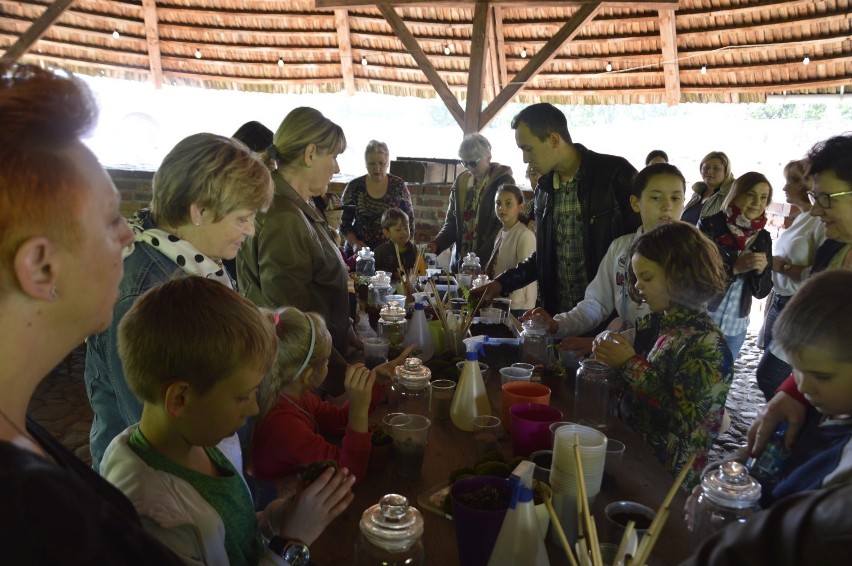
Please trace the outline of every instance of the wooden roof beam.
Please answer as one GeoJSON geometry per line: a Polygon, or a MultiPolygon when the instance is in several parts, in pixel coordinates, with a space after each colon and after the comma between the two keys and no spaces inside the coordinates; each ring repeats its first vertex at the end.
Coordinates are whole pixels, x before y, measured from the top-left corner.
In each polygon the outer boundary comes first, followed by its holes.
{"type": "Polygon", "coordinates": [[[162,88],[163,82],[163,77],[161,56],[159,34],[159,27],[157,11],[156,0],[142,0],[146,37],[151,75],[151,81],[156,89],[162,88]]]}
{"type": "Polygon", "coordinates": [[[337,33],[340,58],[341,74],[343,78],[345,91],[348,96],[353,96],[355,92],[355,86],[352,51],[348,10],[344,9],[335,9],[335,24],[337,33]]]}
{"type": "Polygon", "coordinates": [[[437,71],[401,18],[391,6],[384,4],[376,4],[377,7],[392,29],[408,50],[410,54],[444,103],[450,113],[463,130],[465,126],[465,113],[458,101],[447,85],[440,77],[437,71]]]}
{"type": "Polygon", "coordinates": [[[0,62],[5,63],[14,63],[18,61],[61,15],[75,0],[55,0],[51,5],[47,7],[41,15],[18,39],[0,58],[0,62]]]}
{"type": "Polygon", "coordinates": [[[668,106],[676,106],[680,101],[680,87],[679,66],[677,50],[677,37],[675,15],[675,9],[659,10],[659,15],[662,57],[663,61],[663,70],[666,92],[666,102],[668,106]]]}
{"type": "Polygon", "coordinates": [[[493,6],[493,24],[492,28],[493,36],[493,55],[496,60],[493,72],[494,74],[494,94],[490,97],[489,102],[494,98],[499,91],[508,81],[506,62],[505,44],[504,35],[502,24],[502,8],[498,6],[493,6]]]}
{"type": "MultiPolygon", "coordinates": [[[[315,0],[315,9],[368,7],[373,6],[427,7],[469,7],[476,0],[331,0],[315,0]]],[[[507,8],[550,7],[559,7],[597,4],[599,0],[492,0],[492,4],[507,8]]],[[[608,6],[655,10],[677,7],[680,0],[654,0],[650,1],[638,0],[615,0],[606,2],[608,6]]]]}
{"type": "Polygon", "coordinates": [[[495,98],[482,112],[479,125],[480,130],[484,128],[511,99],[527,85],[529,81],[539,73],[544,66],[555,57],[557,51],[577,34],[581,26],[595,17],[601,7],[601,1],[589,4],[584,4],[573,14],[571,18],[544,46],[500,92],[495,98]]]}
{"type": "Polygon", "coordinates": [[[487,34],[488,24],[492,17],[489,1],[485,0],[478,0],[475,5],[471,41],[471,50],[463,131],[465,135],[480,132],[479,124],[482,108],[485,60],[487,54],[487,34]]]}

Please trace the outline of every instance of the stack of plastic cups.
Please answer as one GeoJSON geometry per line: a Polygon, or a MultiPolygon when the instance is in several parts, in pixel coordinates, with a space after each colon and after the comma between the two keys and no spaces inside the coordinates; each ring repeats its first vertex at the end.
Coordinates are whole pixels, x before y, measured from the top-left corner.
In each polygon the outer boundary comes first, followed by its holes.
{"type": "MultiPolygon", "coordinates": [[[[588,503],[590,509],[600,489],[606,457],[607,437],[599,431],[579,424],[568,424],[559,427],[555,434],[552,465],[550,475],[550,482],[553,492],[553,505],[569,543],[573,546],[576,541],[578,529],[577,518],[577,497],[578,493],[576,461],[574,451],[575,435],[578,436],[588,503]]],[[[551,527],[551,541],[561,548],[561,542],[553,527],[551,527]]]]}

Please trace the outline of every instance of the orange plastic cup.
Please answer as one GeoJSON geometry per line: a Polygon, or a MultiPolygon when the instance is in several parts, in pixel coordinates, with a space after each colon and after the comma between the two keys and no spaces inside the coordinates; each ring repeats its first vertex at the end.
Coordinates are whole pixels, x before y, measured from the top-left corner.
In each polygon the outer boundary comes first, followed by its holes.
{"type": "Polygon", "coordinates": [[[502,420],[504,428],[509,433],[511,429],[510,416],[509,411],[512,405],[519,403],[535,403],[549,405],[551,397],[551,390],[546,386],[539,383],[520,381],[506,382],[502,387],[502,420]]]}

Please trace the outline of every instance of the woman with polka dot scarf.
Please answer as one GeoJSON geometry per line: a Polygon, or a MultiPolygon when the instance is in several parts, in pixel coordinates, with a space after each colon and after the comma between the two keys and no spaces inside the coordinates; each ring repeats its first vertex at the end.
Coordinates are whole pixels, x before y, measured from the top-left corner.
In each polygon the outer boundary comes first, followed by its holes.
{"type": "Polygon", "coordinates": [[[142,405],[127,385],[118,354],[117,330],[122,318],[139,296],[149,289],[174,278],[189,275],[206,277],[232,288],[237,285],[221,261],[234,258],[246,239],[254,234],[255,214],[268,208],[274,195],[270,171],[260,158],[239,141],[218,135],[203,133],[186,137],[171,150],[154,176],[150,209],[142,209],[129,221],[136,240],[125,252],[124,271],[111,325],[107,330],[88,339],[85,372],[87,392],[94,414],[90,443],[93,466],[97,471],[105,449],[116,435],[140,420],[142,405]]]}

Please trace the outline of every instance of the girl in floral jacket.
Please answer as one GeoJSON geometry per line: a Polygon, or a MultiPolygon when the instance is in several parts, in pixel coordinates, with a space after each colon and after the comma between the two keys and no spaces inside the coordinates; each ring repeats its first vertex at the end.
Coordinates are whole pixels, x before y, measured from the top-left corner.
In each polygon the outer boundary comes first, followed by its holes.
{"type": "Polygon", "coordinates": [[[660,226],[638,238],[631,248],[631,265],[628,271],[628,292],[634,300],[645,302],[653,313],[638,323],[637,338],[652,329],[655,337],[647,356],[639,355],[624,337],[614,333],[596,341],[594,351],[597,359],[620,371],[627,385],[627,393],[621,403],[622,416],[647,443],[659,459],[674,474],[678,474],[692,452],[698,454],[684,482],[685,487],[696,485],[707,462],[707,453],[720,428],[724,406],[732,378],[732,358],[723,334],[706,312],[705,304],[724,290],[726,279],[723,265],[716,246],[691,225],[679,221],[660,226]]]}

